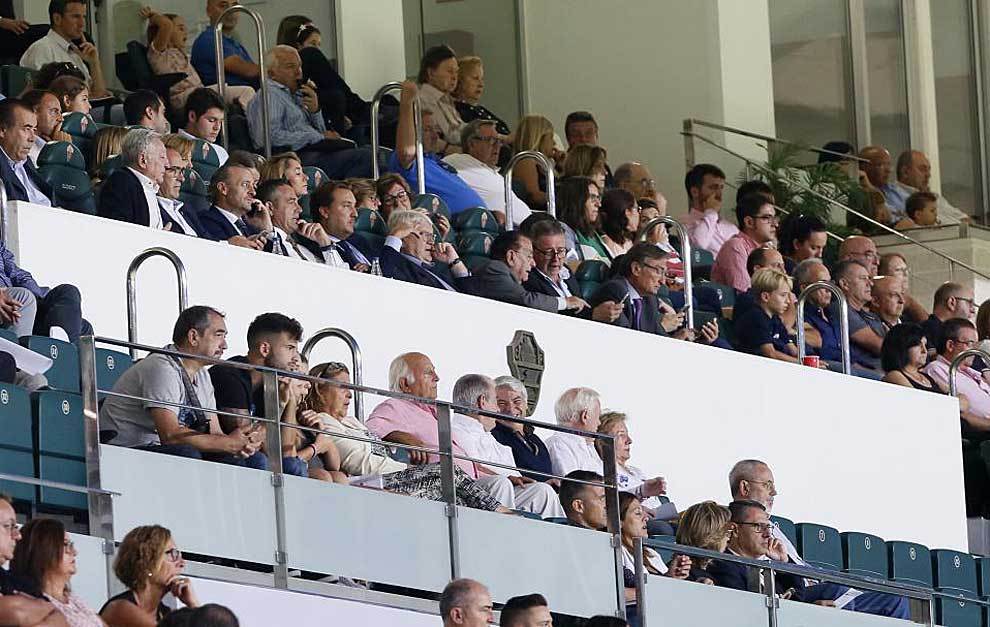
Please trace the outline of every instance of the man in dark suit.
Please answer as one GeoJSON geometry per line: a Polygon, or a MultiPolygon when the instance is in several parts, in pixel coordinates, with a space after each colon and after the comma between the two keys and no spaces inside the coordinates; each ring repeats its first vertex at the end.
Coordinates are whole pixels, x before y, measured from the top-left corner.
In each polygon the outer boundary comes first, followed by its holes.
{"type": "Polygon", "coordinates": [[[432,223],[425,213],[410,209],[394,210],[389,219],[390,233],[381,251],[380,262],[383,276],[408,282],[449,291],[464,291],[466,279],[470,277],[470,273],[464,263],[458,258],[456,250],[450,243],[435,243],[432,223]]]}
{"type": "Polygon", "coordinates": [[[517,230],[501,233],[492,244],[490,252],[491,260],[485,263],[471,279],[469,283],[469,291],[475,295],[550,312],[572,310],[579,313],[588,307],[588,303],[573,294],[566,296],[558,294],[552,295],[530,290],[523,286],[534,266],[533,244],[531,239],[517,230]]]}
{"type": "Polygon", "coordinates": [[[24,201],[51,207],[52,189],[45,183],[28,157],[34,143],[37,124],[37,117],[33,110],[23,102],[17,99],[8,99],[0,102],[0,175],[9,200],[24,201]]]}
{"type": "MultiPolygon", "coordinates": [[[[552,297],[566,297],[580,294],[580,287],[575,277],[567,272],[563,262],[567,252],[564,229],[558,221],[551,218],[534,222],[528,233],[532,241],[534,265],[528,277],[523,283],[523,287],[530,292],[545,294],[552,297]]],[[[595,309],[587,308],[581,310],[580,317],[611,323],[621,314],[623,308],[614,302],[607,301],[600,304],[595,309]]],[[[558,312],[567,315],[579,315],[576,309],[566,309],[558,312]]]]}
{"type": "Polygon", "coordinates": [[[697,337],[694,330],[682,327],[683,315],[675,312],[669,304],[661,302],[657,293],[667,274],[667,253],[654,245],[645,242],[636,244],[620,258],[618,276],[602,284],[591,300],[591,306],[596,307],[608,301],[622,306],[622,313],[612,321],[614,325],[664,336],[670,335],[678,339],[695,340],[710,344],[718,339],[718,325],[712,320],[700,328],[697,337]]]}
{"type": "Polygon", "coordinates": [[[231,163],[223,166],[216,171],[211,180],[209,192],[212,203],[211,207],[199,216],[203,231],[201,237],[215,241],[225,241],[232,245],[259,250],[263,250],[269,236],[265,233],[260,233],[245,221],[244,217],[256,202],[254,174],[250,168],[231,163]]]}
{"type": "Polygon", "coordinates": [[[320,244],[298,232],[295,239],[317,257],[324,256],[327,264],[360,272],[369,272],[373,259],[380,256],[380,251],[372,250],[370,246],[359,237],[354,235],[354,229],[357,216],[356,200],[353,188],[349,183],[342,181],[329,181],[318,188],[311,196],[310,201],[314,218],[329,238],[331,248],[325,251],[326,244],[320,244]]]}
{"type": "Polygon", "coordinates": [[[130,130],[122,141],[120,157],[123,167],[117,168],[105,182],[101,191],[98,212],[100,216],[163,230],[167,222],[163,220],[162,211],[158,204],[157,198],[168,164],[167,152],[161,138],[156,132],[143,128],[130,130]]]}

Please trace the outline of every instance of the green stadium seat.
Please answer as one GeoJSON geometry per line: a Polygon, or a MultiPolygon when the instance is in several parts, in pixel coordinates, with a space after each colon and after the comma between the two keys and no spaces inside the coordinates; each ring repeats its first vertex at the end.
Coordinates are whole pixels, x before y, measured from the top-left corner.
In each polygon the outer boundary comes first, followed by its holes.
{"type": "Polygon", "coordinates": [[[692,248],[691,253],[691,266],[693,278],[697,279],[699,278],[706,279],[710,278],[711,270],[714,263],[714,255],[710,252],[704,249],[698,248],[692,248]]]}
{"type": "Polygon", "coordinates": [[[725,285],[708,281],[694,283],[694,289],[696,294],[695,299],[699,300],[697,294],[700,291],[706,290],[714,292],[722,308],[730,308],[734,306],[736,297],[735,289],[730,286],[725,285]]]}
{"type": "Polygon", "coordinates": [[[200,176],[207,183],[211,180],[213,175],[220,166],[219,157],[209,142],[199,139],[194,139],[195,144],[192,153],[192,167],[200,176]]]}
{"type": "Polygon", "coordinates": [[[37,71],[29,68],[16,65],[5,65],[0,68],[0,86],[3,94],[10,98],[19,96],[27,87],[32,82],[33,78],[37,71]]]}
{"type": "Polygon", "coordinates": [[[26,336],[19,339],[22,345],[35,352],[52,358],[54,362],[52,366],[45,374],[51,388],[71,392],[79,393],[80,389],[78,348],[71,343],[44,336],[26,336]]]}
{"type": "Polygon", "coordinates": [[[122,161],[120,155],[113,155],[106,159],[100,166],[100,176],[103,181],[105,181],[118,169],[122,166],[122,161]]]}
{"type": "Polygon", "coordinates": [[[424,209],[428,214],[441,213],[449,219],[450,215],[449,209],[445,201],[437,195],[431,193],[427,193],[415,197],[412,203],[412,208],[424,209]]]}
{"type": "Polygon", "coordinates": [[[96,348],[96,367],[98,388],[101,390],[111,390],[119,377],[133,364],[133,360],[127,353],[101,348],[96,348]]]}
{"type": "MultiPolygon", "coordinates": [[[[39,475],[41,479],[84,486],[86,484],[84,419],[81,395],[58,391],[44,391],[33,394],[32,403],[38,447],[39,475]]],[[[39,489],[38,505],[56,508],[87,509],[87,499],[85,494],[44,487],[39,489]]]]}
{"type": "Polygon", "coordinates": [[[601,284],[607,280],[608,266],[605,262],[598,260],[584,260],[578,267],[575,272],[575,279],[578,281],[582,298],[586,300],[590,299],[597,290],[601,284]]]}
{"type": "MultiPolygon", "coordinates": [[[[37,478],[34,460],[34,440],[31,415],[31,405],[28,393],[25,389],[9,384],[0,384],[0,473],[16,475],[31,478],[37,478]]],[[[5,481],[0,481],[0,492],[8,493],[17,500],[33,502],[36,500],[36,490],[34,485],[5,481]]]]}
{"type": "Polygon", "coordinates": [[[493,239],[492,234],[482,231],[466,231],[459,234],[457,237],[456,249],[461,256],[488,257],[493,239]]]}
{"type": "Polygon", "coordinates": [[[945,549],[936,549],[931,551],[931,562],[934,587],[938,590],[954,594],[964,594],[975,598],[978,593],[976,563],[972,556],[963,552],[945,549]]]}
{"type": "Polygon", "coordinates": [[[359,231],[355,231],[355,235],[364,241],[373,250],[380,250],[383,245],[384,247],[385,238],[384,236],[373,233],[359,231]]]}
{"type": "Polygon", "coordinates": [[[873,577],[886,578],[888,570],[886,543],[879,537],[865,533],[855,532],[844,532],[840,534],[843,554],[843,568],[846,572],[873,577]]]}
{"type": "Polygon", "coordinates": [[[81,148],[69,142],[49,142],[41,151],[38,157],[38,173],[53,188],[53,205],[77,212],[96,215],[96,207],[91,180],[86,169],[86,162],[81,148]]]}
{"type": "Polygon", "coordinates": [[[811,565],[821,568],[832,570],[840,570],[842,566],[842,551],[839,533],[835,528],[813,523],[798,523],[796,527],[797,539],[797,548],[802,558],[811,565]]]}
{"type": "Polygon", "coordinates": [[[179,191],[179,200],[196,212],[204,211],[209,208],[210,203],[208,193],[209,181],[205,180],[194,168],[191,167],[186,170],[184,179],[179,191]]]}
{"type": "Polygon", "coordinates": [[[984,599],[990,598],[990,558],[981,556],[974,556],[976,564],[978,576],[978,585],[980,597],[984,599]]]}
{"type": "Polygon", "coordinates": [[[82,150],[84,157],[88,159],[91,154],[91,150],[92,140],[99,128],[92,115],[75,112],[65,114],[63,118],[62,130],[67,133],[72,137],[72,143],[77,147],[82,150]]]}
{"type": "Polygon", "coordinates": [[[18,338],[16,334],[13,330],[4,328],[0,328],[0,337],[16,343],[18,342],[18,338]]]}
{"type": "Polygon", "coordinates": [[[795,525],[793,521],[787,518],[779,516],[771,515],[769,519],[777,525],[781,531],[796,548],[797,545],[797,537],[795,525]]]}
{"type": "Polygon", "coordinates": [[[982,627],[986,624],[983,619],[985,612],[980,605],[962,598],[955,599],[943,598],[937,598],[935,604],[935,620],[937,624],[949,627],[982,627]]]}
{"type": "Polygon", "coordinates": [[[932,572],[930,551],[927,547],[916,543],[900,541],[886,541],[889,569],[887,577],[893,581],[907,583],[923,587],[932,587],[932,572]]]}
{"type": "Polygon", "coordinates": [[[387,226],[383,217],[378,211],[366,207],[358,209],[358,213],[355,225],[355,231],[370,233],[384,237],[387,235],[387,226]]]}
{"type": "Polygon", "coordinates": [[[486,232],[496,236],[501,232],[501,228],[493,212],[483,207],[465,209],[453,217],[453,227],[459,231],[466,231],[473,230],[486,232]]]}

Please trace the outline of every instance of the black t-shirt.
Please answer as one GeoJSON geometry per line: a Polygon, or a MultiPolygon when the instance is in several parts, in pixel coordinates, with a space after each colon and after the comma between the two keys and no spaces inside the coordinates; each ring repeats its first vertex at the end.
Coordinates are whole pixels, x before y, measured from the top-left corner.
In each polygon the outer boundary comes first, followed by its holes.
{"type": "MultiPolygon", "coordinates": [[[[263,404],[258,394],[263,394],[262,387],[253,391],[251,379],[251,371],[222,365],[216,365],[211,368],[209,372],[214,389],[217,408],[223,410],[247,410],[248,414],[256,417],[263,409],[263,404]]],[[[235,356],[227,361],[239,363],[247,363],[247,356],[235,356]]]]}
{"type": "Polygon", "coordinates": [[[752,307],[745,312],[742,317],[736,320],[734,325],[737,344],[740,351],[760,355],[760,347],[766,344],[772,344],[777,351],[785,352],[790,339],[786,327],[777,315],[770,317],[759,307],[752,307]]]}

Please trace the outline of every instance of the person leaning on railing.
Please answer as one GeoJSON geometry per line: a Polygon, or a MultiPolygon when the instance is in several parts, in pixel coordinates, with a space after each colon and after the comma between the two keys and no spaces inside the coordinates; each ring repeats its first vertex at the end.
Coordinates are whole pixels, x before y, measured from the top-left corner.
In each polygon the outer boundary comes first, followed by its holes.
{"type": "MultiPolygon", "coordinates": [[[[634,552],[636,539],[645,540],[648,536],[647,527],[648,515],[637,496],[627,492],[619,492],[619,510],[621,525],[621,535],[623,559],[623,571],[625,586],[625,596],[627,603],[633,604],[637,601],[634,552]]],[[[686,579],[689,575],[693,559],[685,555],[676,555],[666,565],[659,553],[648,547],[643,547],[643,566],[646,573],[650,575],[670,577],[676,579],[686,579]]]]}
{"type": "Polygon", "coordinates": [[[199,603],[188,578],[181,575],[185,562],[168,529],[157,525],[135,527],[129,531],[118,548],[113,567],[115,576],[127,587],[125,591],[109,599],[100,610],[100,615],[109,627],[154,627],[174,610],[162,602],[165,595],[170,593],[187,607],[197,607],[199,603]]]}
{"type": "MultiPolygon", "coordinates": [[[[100,412],[101,435],[111,444],[155,452],[267,470],[267,459],[260,449],[262,442],[262,431],[259,425],[237,427],[227,434],[222,431],[217,416],[214,389],[206,369],[207,363],[196,358],[154,353],[136,363],[119,378],[112,389],[114,393],[132,397],[107,395],[100,412]]],[[[226,327],[223,314],[208,306],[193,306],[180,313],[173,330],[173,342],[164,349],[214,359],[221,358],[226,347],[226,327]]]]}
{"type": "MultiPolygon", "coordinates": [[[[392,459],[387,445],[362,423],[348,413],[353,394],[350,388],[323,382],[312,385],[304,401],[299,422],[305,426],[331,432],[329,436],[310,433],[303,437],[311,439],[327,438],[339,453],[339,469],[348,476],[382,475],[382,489],[402,494],[442,501],[439,463],[412,466],[392,459]],[[374,440],[369,442],[344,437],[350,436],[374,440]]],[[[478,509],[507,512],[492,495],[483,489],[459,467],[454,466],[457,504],[478,509]]],[[[338,362],[325,362],[309,370],[310,376],[345,384],[351,384],[349,369],[343,364],[338,362]]]]}

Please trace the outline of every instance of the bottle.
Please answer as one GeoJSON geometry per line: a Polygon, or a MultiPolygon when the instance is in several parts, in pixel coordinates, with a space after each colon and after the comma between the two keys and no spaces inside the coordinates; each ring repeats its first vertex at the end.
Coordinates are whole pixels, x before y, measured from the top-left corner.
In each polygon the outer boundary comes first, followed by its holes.
{"type": "Polygon", "coordinates": [[[379,259],[377,257],[373,259],[370,271],[370,274],[377,276],[383,276],[379,259]]]}

